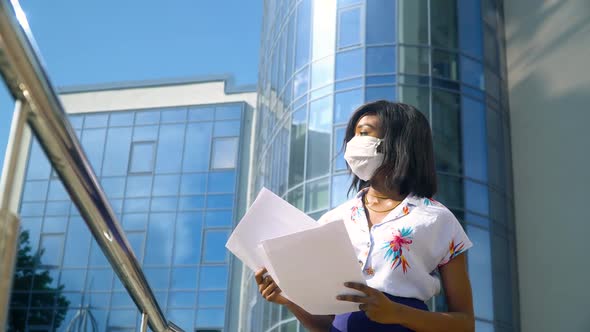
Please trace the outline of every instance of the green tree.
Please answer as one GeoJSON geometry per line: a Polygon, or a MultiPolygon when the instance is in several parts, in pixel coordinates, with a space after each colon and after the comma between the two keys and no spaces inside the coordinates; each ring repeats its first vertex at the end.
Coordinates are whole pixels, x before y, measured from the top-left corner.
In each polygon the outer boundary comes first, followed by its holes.
{"type": "Polygon", "coordinates": [[[29,325],[46,326],[51,326],[52,330],[56,330],[62,324],[68,307],[70,303],[67,298],[62,295],[63,285],[52,287],[53,279],[48,270],[38,269],[44,251],[41,249],[33,253],[30,243],[29,232],[25,230],[19,235],[19,246],[17,260],[17,269],[14,276],[13,283],[13,296],[11,296],[11,308],[28,308],[29,295],[31,298],[31,305],[27,315],[27,311],[23,310],[11,310],[9,316],[9,321],[8,325],[9,331],[20,332],[26,331],[27,321],[29,325]]]}

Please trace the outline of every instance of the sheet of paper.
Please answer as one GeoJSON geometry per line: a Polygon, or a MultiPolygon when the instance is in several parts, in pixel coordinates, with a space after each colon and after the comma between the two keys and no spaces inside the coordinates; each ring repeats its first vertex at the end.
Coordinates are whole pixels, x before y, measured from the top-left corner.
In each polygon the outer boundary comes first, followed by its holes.
{"type": "Polygon", "coordinates": [[[350,281],[360,282],[366,284],[343,221],[336,221],[318,227],[263,241],[263,247],[277,277],[280,281],[280,287],[289,296],[290,300],[297,304],[310,313],[318,315],[339,314],[358,310],[358,304],[336,300],[336,296],[340,294],[363,294],[354,290],[344,287],[344,283],[350,281]]]}
{"type": "Polygon", "coordinates": [[[307,215],[265,188],[263,188],[252,205],[236,227],[227,242],[225,246],[247,266],[255,272],[264,266],[264,260],[261,254],[259,246],[261,241],[312,228],[317,227],[317,223],[307,215]]]}

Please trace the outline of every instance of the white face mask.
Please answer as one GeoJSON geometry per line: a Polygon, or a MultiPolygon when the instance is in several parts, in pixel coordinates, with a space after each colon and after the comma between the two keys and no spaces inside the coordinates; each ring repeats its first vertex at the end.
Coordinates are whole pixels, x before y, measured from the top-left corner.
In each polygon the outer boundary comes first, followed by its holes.
{"type": "Polygon", "coordinates": [[[382,165],[384,158],[383,154],[377,152],[377,148],[381,144],[382,139],[370,136],[355,136],[347,143],[344,157],[351,169],[353,173],[361,179],[367,181],[371,179],[377,169],[382,165]]]}

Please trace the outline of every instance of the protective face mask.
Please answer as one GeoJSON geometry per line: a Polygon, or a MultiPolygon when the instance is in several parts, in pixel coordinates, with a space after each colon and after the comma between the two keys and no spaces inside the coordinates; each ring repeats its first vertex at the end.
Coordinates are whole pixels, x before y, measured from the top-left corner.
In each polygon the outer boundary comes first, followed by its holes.
{"type": "Polygon", "coordinates": [[[371,179],[377,169],[381,166],[384,159],[384,155],[377,152],[377,148],[381,144],[382,139],[370,136],[355,136],[347,143],[344,157],[354,174],[362,180],[367,181],[371,179]]]}

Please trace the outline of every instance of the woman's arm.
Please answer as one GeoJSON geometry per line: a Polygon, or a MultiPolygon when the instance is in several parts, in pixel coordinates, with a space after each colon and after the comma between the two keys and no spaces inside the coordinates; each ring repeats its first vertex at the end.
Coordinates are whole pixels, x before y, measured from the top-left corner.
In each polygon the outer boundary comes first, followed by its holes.
{"type": "Polygon", "coordinates": [[[355,302],[360,303],[359,309],[364,310],[370,320],[385,324],[399,324],[418,332],[444,332],[448,331],[463,332],[475,332],[471,288],[466,269],[465,255],[461,254],[439,269],[445,291],[449,312],[445,313],[424,311],[391,301],[381,292],[362,284],[354,283],[346,284],[351,288],[356,289],[366,294],[366,296],[350,295],[338,296],[339,300],[355,302]]]}
{"type": "Polygon", "coordinates": [[[263,277],[267,270],[263,269],[255,273],[255,279],[258,285],[260,294],[268,301],[277,304],[284,305],[298,320],[303,326],[312,332],[324,332],[329,331],[333,320],[335,316],[323,315],[313,315],[298,306],[281,295],[281,290],[270,276],[263,277]]]}

